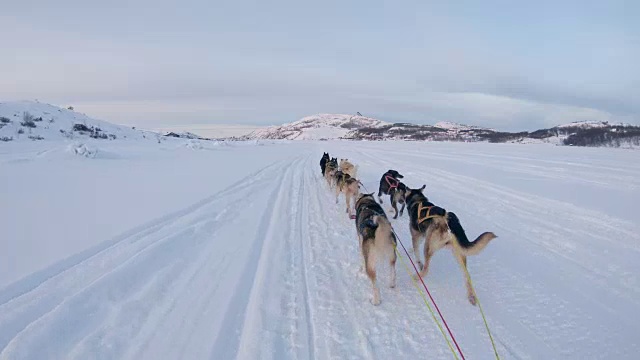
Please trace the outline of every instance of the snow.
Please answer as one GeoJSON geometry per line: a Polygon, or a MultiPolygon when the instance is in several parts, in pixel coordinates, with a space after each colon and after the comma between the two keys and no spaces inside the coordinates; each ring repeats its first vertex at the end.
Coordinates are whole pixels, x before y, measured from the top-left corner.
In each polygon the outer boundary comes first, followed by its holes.
{"type": "Polygon", "coordinates": [[[117,139],[142,140],[155,140],[155,133],[136,130],[126,127],[113,124],[105,121],[93,119],[83,114],[49,104],[32,101],[17,101],[13,102],[0,102],[0,116],[8,119],[10,123],[0,123],[0,138],[10,138],[14,141],[31,141],[39,136],[43,140],[59,140],[83,138],[89,138],[89,132],[82,133],[72,130],[75,124],[85,125],[90,128],[101,129],[97,131],[105,136],[112,135],[117,139]],[[24,113],[32,115],[36,120],[33,128],[22,126],[24,113]]]}
{"type": "Polygon", "coordinates": [[[295,139],[298,140],[311,140],[330,139],[334,139],[339,138],[346,135],[350,130],[348,129],[331,127],[327,126],[318,126],[320,127],[310,128],[306,129],[298,135],[295,139]]]}
{"type": "Polygon", "coordinates": [[[151,130],[163,133],[167,133],[171,132],[180,133],[186,132],[195,134],[198,136],[208,138],[217,138],[217,139],[235,136],[237,137],[249,134],[253,131],[264,128],[260,126],[229,124],[189,124],[185,125],[180,125],[168,126],[151,129],[151,130]]]}
{"type": "MultiPolygon", "coordinates": [[[[380,270],[382,305],[370,305],[371,288],[361,271],[354,223],[344,214],[344,198],[338,206],[320,175],[319,160],[324,151],[357,164],[365,192],[376,192],[380,177],[387,169],[397,169],[411,188],[426,184],[426,193],[435,204],[456,212],[471,239],[486,230],[499,235],[481,254],[469,258],[468,266],[502,359],[579,358],[635,359],[638,350],[640,274],[640,213],[635,210],[640,199],[640,168],[635,150],[564,147],[543,145],[427,142],[278,141],[214,142],[179,139],[164,142],[84,139],[80,141],[0,142],[0,359],[110,359],[207,358],[214,359],[449,358],[453,357],[399,260],[397,288],[387,288],[388,273],[380,270]]],[[[449,251],[436,252],[426,282],[468,359],[490,359],[494,356],[478,310],[467,302],[462,273],[449,251]]],[[[412,249],[406,214],[391,223],[408,249],[412,249]]]]}
{"type": "Polygon", "coordinates": [[[292,140],[306,140],[337,139],[348,134],[355,127],[359,128],[366,127],[378,127],[391,124],[374,118],[362,116],[343,114],[319,114],[308,116],[294,122],[277,126],[273,126],[256,130],[247,135],[246,138],[251,139],[269,139],[280,138],[292,140]]]}
{"type": "Polygon", "coordinates": [[[629,125],[619,122],[597,121],[577,121],[573,122],[564,124],[556,126],[558,128],[576,127],[581,128],[599,128],[613,126],[627,126],[629,125]]]}
{"type": "Polygon", "coordinates": [[[465,130],[479,130],[477,129],[493,130],[491,129],[485,128],[477,126],[467,125],[450,122],[444,121],[440,121],[433,125],[435,127],[450,130],[462,131],[465,130]]]}

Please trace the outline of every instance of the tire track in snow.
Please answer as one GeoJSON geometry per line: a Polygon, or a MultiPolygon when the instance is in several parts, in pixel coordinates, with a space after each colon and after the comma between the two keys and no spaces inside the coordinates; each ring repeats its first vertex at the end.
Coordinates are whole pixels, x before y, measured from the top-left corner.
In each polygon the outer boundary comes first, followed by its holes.
{"type": "MultiPolygon", "coordinates": [[[[291,222],[291,210],[297,203],[296,199],[300,196],[297,190],[301,187],[296,184],[296,171],[301,168],[304,158],[298,157],[287,167],[286,174],[280,184],[276,195],[271,202],[274,208],[264,208],[264,215],[268,225],[261,227],[260,233],[264,236],[261,240],[261,250],[256,261],[255,276],[251,285],[243,321],[241,325],[239,339],[236,351],[238,358],[278,358],[294,356],[296,346],[287,346],[287,337],[283,328],[284,323],[290,323],[292,319],[287,314],[283,315],[287,310],[282,304],[288,294],[295,290],[291,279],[286,278],[288,268],[283,260],[292,257],[286,253],[291,251],[291,238],[300,235],[300,225],[295,216],[291,222]]],[[[295,344],[301,340],[288,338],[295,344]]]]}
{"type": "MultiPolygon", "coordinates": [[[[91,335],[84,335],[82,331],[91,333],[92,328],[99,327],[100,321],[109,318],[111,307],[121,305],[120,298],[130,294],[134,299],[147,288],[152,287],[158,278],[168,282],[178,273],[182,264],[173,258],[175,250],[186,251],[180,260],[187,260],[202,240],[196,234],[210,234],[223,217],[231,216],[232,212],[218,211],[216,205],[227,197],[239,193],[233,186],[203,201],[130,236],[113,243],[82,260],[65,268],[57,274],[46,279],[36,286],[0,305],[0,311],[3,315],[0,321],[0,340],[4,340],[0,357],[12,358],[11,353],[20,349],[27,350],[21,355],[28,356],[30,351],[39,351],[51,355],[55,353],[67,354],[70,346],[87,341],[91,335]],[[42,348],[37,345],[44,342],[44,338],[53,334],[58,337],[58,341],[52,342],[56,348],[42,348]],[[189,247],[184,244],[184,238],[188,239],[189,247]],[[83,319],[78,313],[87,315],[83,319]],[[147,265],[147,269],[139,265],[147,265]]],[[[264,178],[264,173],[275,165],[270,165],[238,182],[250,189],[260,185],[256,179],[264,178]]],[[[127,325],[131,319],[123,319],[127,325]]]]}
{"type": "MultiPolygon", "coordinates": [[[[150,323],[147,327],[149,335],[140,337],[147,340],[130,356],[137,359],[143,356],[150,359],[170,357],[204,358],[208,357],[221,358],[232,357],[236,352],[243,315],[245,311],[252,280],[256,275],[256,258],[260,256],[263,245],[262,231],[267,220],[265,211],[276,198],[280,187],[268,192],[261,191],[273,183],[282,184],[288,163],[284,162],[267,176],[264,182],[238,192],[238,201],[226,202],[238,209],[235,216],[219,228],[212,239],[211,253],[197,277],[185,284],[184,288],[194,294],[179,301],[168,310],[159,323],[150,323]],[[166,333],[176,333],[170,339],[166,339],[166,333]],[[229,247],[228,243],[237,244],[237,247],[229,247]]],[[[237,184],[236,189],[243,189],[242,184],[237,184]]]]}
{"type": "Polygon", "coordinates": [[[307,225],[309,221],[308,207],[304,203],[308,181],[307,177],[301,175],[312,162],[310,155],[296,173],[296,177],[300,180],[291,211],[296,220],[292,226],[293,231],[288,235],[289,262],[290,260],[289,271],[286,275],[288,280],[289,299],[283,305],[283,311],[287,312],[291,322],[289,329],[290,344],[292,351],[296,349],[303,352],[299,354],[293,354],[292,358],[316,359],[316,347],[315,343],[316,331],[312,320],[314,316],[311,304],[313,300],[310,296],[308,274],[306,263],[306,242],[309,237],[307,225]],[[306,344],[306,350],[302,344],[306,344]],[[299,330],[302,326],[305,329],[299,330]]]}

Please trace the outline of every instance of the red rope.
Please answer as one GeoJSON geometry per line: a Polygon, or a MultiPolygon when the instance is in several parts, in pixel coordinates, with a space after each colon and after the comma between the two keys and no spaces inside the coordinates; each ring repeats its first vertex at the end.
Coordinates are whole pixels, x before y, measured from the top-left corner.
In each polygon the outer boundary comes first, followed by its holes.
{"type": "Polygon", "coordinates": [[[402,242],[393,228],[392,230],[410,261],[424,288],[435,307],[441,319],[445,326],[455,345],[463,360],[465,360],[465,357],[454,336],[443,316],[434,299],[430,293],[424,281],[411,257],[402,242]]]}

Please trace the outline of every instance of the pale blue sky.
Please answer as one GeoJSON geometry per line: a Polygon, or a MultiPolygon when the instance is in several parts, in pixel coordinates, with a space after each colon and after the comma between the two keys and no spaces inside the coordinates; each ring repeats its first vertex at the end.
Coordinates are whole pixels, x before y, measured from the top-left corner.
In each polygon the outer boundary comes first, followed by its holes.
{"type": "Polygon", "coordinates": [[[640,124],[640,1],[386,1],[180,1],[0,0],[0,45],[0,100],[33,99],[62,105],[73,104],[79,111],[110,121],[148,127],[199,123],[278,124],[319,112],[361,113],[388,121],[409,121],[419,123],[450,121],[487,126],[505,130],[532,129],[579,120],[611,120],[640,124]]]}

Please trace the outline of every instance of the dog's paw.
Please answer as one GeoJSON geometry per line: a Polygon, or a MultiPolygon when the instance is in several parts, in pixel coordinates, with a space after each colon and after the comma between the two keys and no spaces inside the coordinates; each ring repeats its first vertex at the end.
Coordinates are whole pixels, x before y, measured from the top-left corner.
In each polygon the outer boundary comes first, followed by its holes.
{"type": "Polygon", "coordinates": [[[470,294],[469,293],[468,298],[469,302],[473,305],[476,306],[477,302],[477,300],[475,296],[476,295],[470,294]]]}
{"type": "Polygon", "coordinates": [[[370,300],[371,304],[374,304],[372,305],[376,306],[380,305],[381,302],[380,299],[374,299],[376,298],[370,300]]]}
{"type": "Polygon", "coordinates": [[[396,287],[396,283],[395,282],[391,282],[393,283],[390,283],[389,287],[391,288],[395,288],[396,287]]]}

